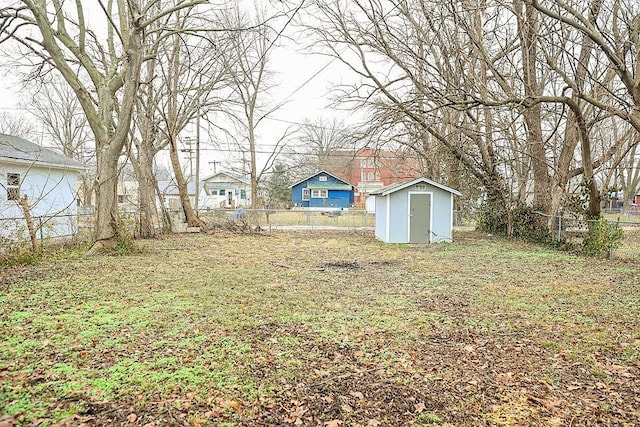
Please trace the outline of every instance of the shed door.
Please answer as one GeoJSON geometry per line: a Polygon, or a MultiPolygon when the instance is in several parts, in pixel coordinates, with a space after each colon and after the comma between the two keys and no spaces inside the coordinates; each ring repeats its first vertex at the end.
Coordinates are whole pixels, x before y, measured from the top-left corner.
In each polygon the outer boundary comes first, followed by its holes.
{"type": "Polygon", "coordinates": [[[431,218],[431,194],[409,194],[409,243],[430,243],[430,236],[431,232],[430,228],[431,218]]]}

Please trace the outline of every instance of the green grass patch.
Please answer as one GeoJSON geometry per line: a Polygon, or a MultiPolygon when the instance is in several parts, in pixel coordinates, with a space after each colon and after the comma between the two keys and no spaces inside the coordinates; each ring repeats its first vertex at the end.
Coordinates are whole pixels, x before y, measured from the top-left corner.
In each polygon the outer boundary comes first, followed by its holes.
{"type": "Polygon", "coordinates": [[[640,342],[639,267],[631,263],[581,258],[522,243],[461,233],[452,244],[418,247],[380,244],[369,233],[277,233],[270,235],[219,237],[209,235],[177,236],[147,243],[143,254],[86,258],[61,256],[32,265],[2,270],[0,301],[0,409],[22,425],[49,425],[68,417],[76,424],[94,418],[105,424],[140,423],[208,425],[325,425],[339,419],[346,425],[472,425],[487,423],[543,425],[562,420],[584,423],[632,423],[638,418],[632,389],[637,391],[640,342]]]}

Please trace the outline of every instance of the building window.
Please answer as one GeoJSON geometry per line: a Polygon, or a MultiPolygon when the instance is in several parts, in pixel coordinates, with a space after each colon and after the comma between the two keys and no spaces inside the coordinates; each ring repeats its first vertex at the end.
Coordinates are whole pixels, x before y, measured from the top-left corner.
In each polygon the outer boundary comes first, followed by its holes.
{"type": "Polygon", "coordinates": [[[117,198],[117,202],[120,204],[125,203],[125,195],[118,195],[117,198]]]}
{"type": "Polygon", "coordinates": [[[374,181],[374,173],[372,172],[368,172],[367,177],[367,181],[374,181]]]}
{"type": "Polygon", "coordinates": [[[311,197],[314,198],[328,198],[328,190],[324,189],[313,189],[311,192],[311,197]]]}
{"type": "Polygon", "coordinates": [[[218,193],[220,196],[224,196],[225,195],[225,191],[224,189],[220,189],[218,193]]]}
{"type": "Polygon", "coordinates": [[[319,181],[324,182],[328,181],[327,180],[327,176],[321,175],[323,176],[319,176],[319,181]]]}
{"type": "Polygon", "coordinates": [[[308,201],[310,198],[310,192],[309,188],[303,188],[302,191],[302,200],[304,201],[308,201]]]}
{"type": "Polygon", "coordinates": [[[20,174],[16,173],[7,173],[7,200],[18,200],[20,196],[19,188],[20,186],[20,174]]]}
{"type": "Polygon", "coordinates": [[[375,179],[376,181],[380,181],[381,179],[380,172],[378,171],[379,172],[375,172],[375,179]]]}
{"type": "Polygon", "coordinates": [[[360,167],[364,169],[365,168],[367,167],[367,160],[365,159],[361,159],[360,162],[360,167]]]}
{"type": "Polygon", "coordinates": [[[240,191],[240,199],[246,199],[246,190],[242,189],[240,191]]]}
{"type": "Polygon", "coordinates": [[[217,196],[218,194],[218,190],[211,190],[211,195],[217,196]]]}
{"type": "Polygon", "coordinates": [[[367,158],[367,167],[371,168],[375,167],[375,163],[373,158],[369,158],[368,160],[367,158]]]}

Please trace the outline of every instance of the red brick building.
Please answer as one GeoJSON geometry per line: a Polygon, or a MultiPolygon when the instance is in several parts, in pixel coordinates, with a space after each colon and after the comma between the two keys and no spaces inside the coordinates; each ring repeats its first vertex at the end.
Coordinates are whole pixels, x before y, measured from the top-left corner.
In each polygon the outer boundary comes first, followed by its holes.
{"type": "Polygon", "coordinates": [[[345,150],[334,151],[328,155],[325,169],[355,186],[355,204],[363,209],[367,196],[372,192],[394,183],[406,181],[421,176],[421,165],[415,154],[409,151],[402,151],[398,152],[365,148],[354,152],[345,150]]]}

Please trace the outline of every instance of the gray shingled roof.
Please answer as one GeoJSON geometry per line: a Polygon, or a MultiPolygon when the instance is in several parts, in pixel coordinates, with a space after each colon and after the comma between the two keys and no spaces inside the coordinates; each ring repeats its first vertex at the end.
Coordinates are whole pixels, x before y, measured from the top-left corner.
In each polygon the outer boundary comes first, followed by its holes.
{"type": "Polygon", "coordinates": [[[41,147],[22,138],[4,134],[0,134],[0,161],[4,160],[8,161],[27,162],[52,167],[65,169],[80,170],[78,171],[89,169],[82,163],[49,149],[41,147]]]}

